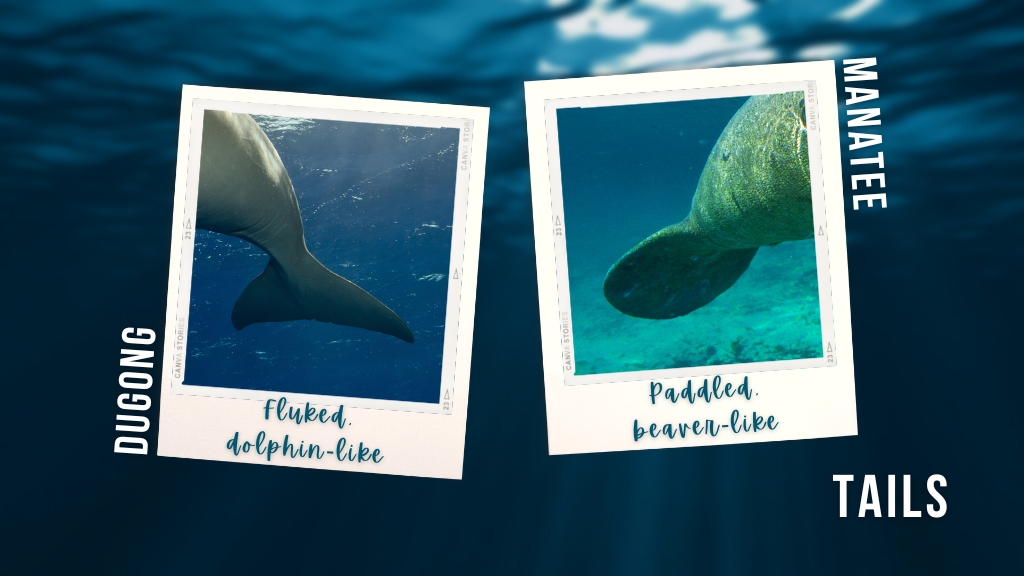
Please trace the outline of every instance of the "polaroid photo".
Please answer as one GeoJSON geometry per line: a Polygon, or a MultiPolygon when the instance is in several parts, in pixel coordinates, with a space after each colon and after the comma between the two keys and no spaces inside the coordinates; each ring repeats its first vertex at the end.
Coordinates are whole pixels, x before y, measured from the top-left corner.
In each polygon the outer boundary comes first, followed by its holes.
{"type": "Polygon", "coordinates": [[[832,61],[531,82],[525,83],[550,454],[628,450],[855,435],[857,431],[835,75],[832,61]]]}
{"type": "Polygon", "coordinates": [[[165,329],[158,455],[166,456],[442,478],[461,478],[470,369],[488,115],[486,108],[189,86],[183,88],[165,329]]]}

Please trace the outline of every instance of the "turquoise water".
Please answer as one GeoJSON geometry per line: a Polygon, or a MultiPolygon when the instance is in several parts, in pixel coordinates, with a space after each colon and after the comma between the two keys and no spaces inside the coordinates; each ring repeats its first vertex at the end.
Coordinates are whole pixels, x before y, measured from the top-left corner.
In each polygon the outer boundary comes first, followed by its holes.
{"type": "Polygon", "coordinates": [[[746,97],[710,100],[579,109],[560,109],[558,120],[570,294],[577,375],[813,358],[822,356],[822,339],[814,240],[785,242],[773,247],[762,247],[741,279],[710,303],[688,315],[663,321],[630,317],[611,306],[604,298],[603,287],[606,271],[633,246],[663,227],[681,221],[688,214],[700,173],[719,135],[746,97]]]}

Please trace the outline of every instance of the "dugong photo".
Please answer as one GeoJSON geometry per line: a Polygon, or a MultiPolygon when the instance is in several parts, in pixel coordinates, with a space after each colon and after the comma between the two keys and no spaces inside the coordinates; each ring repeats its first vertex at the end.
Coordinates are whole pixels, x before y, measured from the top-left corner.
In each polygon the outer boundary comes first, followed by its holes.
{"type": "Polygon", "coordinates": [[[209,109],[204,111],[195,220],[196,230],[190,302],[188,352],[184,378],[188,385],[275,391],[418,402],[438,402],[447,302],[459,136],[458,129],[250,114],[209,109]]]}

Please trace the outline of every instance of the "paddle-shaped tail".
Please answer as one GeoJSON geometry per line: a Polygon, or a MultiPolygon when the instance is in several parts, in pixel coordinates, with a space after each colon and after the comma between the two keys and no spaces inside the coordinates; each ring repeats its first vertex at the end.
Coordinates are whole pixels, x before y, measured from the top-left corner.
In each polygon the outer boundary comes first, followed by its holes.
{"type": "Polygon", "coordinates": [[[604,290],[606,300],[623,313],[641,318],[666,319],[685,315],[709,303],[734,284],[747,269],[760,246],[773,246],[782,242],[812,238],[814,230],[803,91],[753,96],[740,108],[720,135],[704,167],[691,203],[691,213],[681,222],[663,229],[641,242],[616,262],[606,276],[604,290]]]}
{"type": "Polygon", "coordinates": [[[659,231],[629,251],[608,271],[604,285],[604,294],[607,301],[620,311],[631,316],[650,319],[667,319],[685,315],[707,304],[734,284],[749,266],[758,248],[727,250],[709,242],[691,229],[688,220],[659,231]]]}

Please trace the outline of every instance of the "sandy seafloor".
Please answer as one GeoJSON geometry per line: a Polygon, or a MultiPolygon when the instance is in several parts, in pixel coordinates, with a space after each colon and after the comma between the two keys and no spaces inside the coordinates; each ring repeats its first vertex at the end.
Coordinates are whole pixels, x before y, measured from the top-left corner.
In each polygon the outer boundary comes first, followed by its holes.
{"type": "Polygon", "coordinates": [[[699,175],[719,134],[746,98],[724,99],[597,108],[559,110],[558,123],[576,370],[577,375],[822,357],[822,339],[814,240],[785,242],[774,247],[762,247],[739,281],[709,304],[685,316],[668,320],[638,319],[619,312],[604,299],[602,287],[607,270],[634,245],[665,226],[681,221],[688,213],[699,175]]]}

